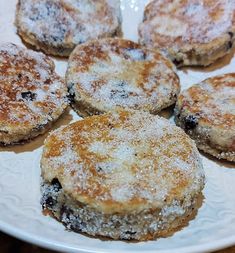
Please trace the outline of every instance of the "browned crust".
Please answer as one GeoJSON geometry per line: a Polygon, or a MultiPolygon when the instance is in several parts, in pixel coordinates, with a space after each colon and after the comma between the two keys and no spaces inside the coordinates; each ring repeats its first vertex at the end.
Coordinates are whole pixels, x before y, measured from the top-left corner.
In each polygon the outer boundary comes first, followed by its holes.
{"type": "MultiPolygon", "coordinates": [[[[189,131],[186,130],[187,134],[193,139],[194,139],[197,146],[199,150],[201,150],[208,154],[209,154],[219,159],[224,159],[233,162],[235,162],[235,153],[234,151],[230,151],[227,149],[221,146],[216,145],[212,142],[211,141],[209,137],[209,132],[210,132],[208,127],[200,127],[200,132],[198,129],[194,129],[189,131]]],[[[176,125],[182,127],[180,128],[186,129],[185,122],[185,117],[186,117],[193,114],[185,114],[176,107],[175,112],[176,117],[175,118],[176,125]]]]}
{"type": "MultiPolygon", "coordinates": [[[[17,6],[16,7],[15,24],[17,28],[17,32],[20,36],[24,42],[34,47],[35,49],[40,50],[49,55],[59,56],[60,57],[68,57],[76,46],[72,41],[68,42],[69,41],[60,44],[62,45],[55,46],[51,43],[43,41],[38,39],[35,34],[30,32],[26,29],[22,27],[21,23],[20,2],[23,0],[18,0],[17,6]]],[[[121,17],[118,17],[119,21],[119,25],[116,28],[116,29],[109,32],[103,33],[99,36],[100,38],[107,37],[111,37],[122,36],[121,25],[121,17]]]]}
{"type": "Polygon", "coordinates": [[[138,44],[128,40],[118,38],[114,39],[110,39],[94,40],[77,47],[70,56],[68,68],[66,74],[66,80],[72,99],[72,106],[81,116],[86,116],[103,113],[109,111],[114,111],[121,108],[127,108],[147,111],[153,114],[156,114],[163,109],[175,103],[178,94],[180,90],[180,86],[179,79],[171,62],[163,56],[160,52],[147,49],[138,44]],[[114,68],[118,68],[111,59],[111,53],[122,59],[120,65],[120,72],[117,74],[108,72],[108,70],[104,73],[96,74],[96,80],[89,82],[92,88],[88,91],[85,89],[84,83],[73,77],[83,74],[89,78],[94,73],[90,69],[95,69],[97,62],[108,64],[114,68]],[[112,87],[107,83],[115,81],[120,82],[124,82],[127,88],[122,88],[125,93],[126,98],[126,102],[119,100],[116,102],[116,97],[112,100],[112,91],[114,92],[117,87],[112,87]],[[143,54],[145,58],[141,60],[134,60],[125,52],[129,51],[139,50],[138,52],[143,54]],[[103,87],[107,87],[107,92],[101,96],[97,95],[103,87]],[[135,102],[130,102],[138,97],[142,98],[135,102]],[[165,96],[161,89],[167,89],[165,96]],[[154,84],[150,84],[152,82],[148,79],[154,79],[154,84]],[[123,89],[129,89],[133,90],[128,92],[123,89]],[[152,88],[146,88],[149,83],[152,88]],[[136,95],[139,90],[141,90],[140,95],[136,95]],[[158,98],[153,98],[155,93],[158,98]],[[164,70],[155,71],[160,68],[164,70]]]}
{"type": "Polygon", "coordinates": [[[130,209],[139,209],[153,205],[170,204],[175,199],[179,199],[185,191],[193,195],[197,187],[200,188],[203,184],[203,174],[200,160],[198,152],[192,140],[185,135],[179,128],[173,127],[171,136],[171,128],[167,120],[149,114],[144,112],[128,111],[121,111],[120,114],[111,115],[111,113],[89,117],[71,124],[54,132],[46,139],[43,153],[41,161],[42,175],[45,181],[50,181],[54,178],[58,179],[65,190],[70,196],[78,201],[86,203],[99,209],[104,212],[111,213],[115,210],[120,213],[130,209]],[[165,180],[169,179],[168,183],[169,191],[165,200],[153,201],[147,201],[145,195],[139,196],[138,191],[129,199],[125,199],[125,193],[130,190],[125,190],[123,201],[119,201],[112,188],[117,187],[124,184],[122,180],[116,180],[121,170],[123,174],[134,175],[126,186],[140,189],[140,194],[142,191],[150,191],[150,182],[161,189],[166,186],[161,184],[165,180]],[[131,151],[130,159],[126,159],[124,165],[120,166],[119,170],[115,170],[116,162],[119,158],[112,158],[118,152],[117,149],[123,145],[128,146],[131,151]],[[190,162],[189,173],[181,171],[181,165],[171,167],[170,163],[178,159],[181,161],[190,162]],[[147,180],[142,180],[135,182],[134,178],[140,178],[143,166],[147,171],[150,170],[144,178],[154,174],[155,176],[147,180]],[[160,131],[161,127],[157,130],[158,123],[154,121],[159,119],[160,124],[166,124],[164,136],[158,138],[157,131],[160,131]],[[170,144],[176,140],[181,144],[180,154],[174,145],[170,144]],[[168,164],[163,167],[157,165],[163,161],[166,156],[169,160],[168,164]],[[126,137],[119,137],[120,130],[126,133],[131,129],[130,135],[126,137]],[[152,136],[151,141],[142,136],[142,130],[144,136],[147,131],[152,136]],[[162,155],[157,156],[153,154],[157,149],[162,155]],[[158,172],[163,181],[159,181],[158,172]],[[192,184],[196,184],[196,188],[191,188],[192,184]],[[138,131],[141,137],[135,136],[138,131]],[[156,165],[153,168],[148,163],[156,165]],[[77,178],[77,172],[82,176],[77,178]],[[64,157],[62,164],[60,157],[64,157]],[[110,169],[106,170],[106,164],[110,169]],[[146,161],[146,152],[148,158],[146,161]],[[142,149],[144,144],[145,150],[142,149]]]}
{"type": "Polygon", "coordinates": [[[235,88],[235,74],[233,73],[223,75],[209,78],[198,84],[191,87],[187,90],[182,92],[179,96],[175,110],[175,118],[176,124],[185,130],[196,142],[198,148],[220,159],[225,159],[229,161],[235,161],[235,145],[234,147],[235,139],[234,133],[235,121],[235,116],[231,110],[223,111],[222,108],[228,106],[228,108],[234,106],[234,99],[232,96],[232,92],[235,88]],[[228,89],[227,92],[227,97],[224,92],[224,88],[228,89]]]}
{"type": "Polygon", "coordinates": [[[42,134],[49,129],[52,123],[57,120],[64,111],[68,105],[67,90],[63,79],[58,76],[55,72],[55,67],[53,61],[45,55],[28,50],[10,43],[5,43],[0,46],[0,53],[2,58],[4,59],[1,63],[0,77],[2,77],[0,83],[1,90],[0,99],[0,142],[5,145],[22,143],[35,137],[40,134],[42,134]]]}
{"type": "MultiPolygon", "coordinates": [[[[211,64],[220,58],[230,53],[234,49],[235,43],[235,11],[232,20],[232,24],[229,29],[219,36],[205,43],[197,43],[189,41],[182,43],[179,47],[175,46],[181,39],[180,37],[175,39],[174,43],[170,43],[171,37],[161,35],[162,38],[165,38],[165,46],[163,42],[160,46],[157,36],[154,40],[154,27],[152,27],[152,31],[148,33],[153,35],[152,39],[148,38],[148,34],[144,32],[145,27],[151,26],[151,21],[155,16],[162,15],[161,9],[157,10],[154,6],[159,0],[155,0],[148,4],[145,9],[143,23],[139,27],[140,42],[145,45],[151,47],[166,50],[170,59],[179,67],[184,66],[193,66],[197,65],[206,66],[211,64]]],[[[210,0],[204,1],[206,5],[210,6],[210,0]]],[[[184,5],[184,1],[181,1],[181,4],[184,5]]],[[[215,19],[217,14],[214,13],[215,19]]],[[[181,18],[176,16],[179,20],[181,18]]]]}

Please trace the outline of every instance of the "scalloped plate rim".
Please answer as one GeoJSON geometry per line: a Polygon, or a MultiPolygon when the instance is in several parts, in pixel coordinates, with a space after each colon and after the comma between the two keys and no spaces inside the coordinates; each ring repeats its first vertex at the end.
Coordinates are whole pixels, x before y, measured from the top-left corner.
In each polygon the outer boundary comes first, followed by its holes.
{"type": "MultiPolygon", "coordinates": [[[[63,243],[61,245],[58,241],[50,240],[46,240],[42,237],[38,237],[37,235],[31,234],[28,232],[22,231],[22,229],[17,228],[2,221],[0,221],[0,230],[12,236],[22,240],[45,248],[62,252],[66,251],[67,252],[93,253],[107,253],[111,251],[102,249],[102,250],[91,248],[79,248],[71,247],[63,243]]],[[[143,252],[154,253],[152,252],[165,253],[178,253],[180,249],[180,253],[184,253],[209,252],[222,249],[228,247],[235,245],[235,235],[230,237],[219,240],[216,243],[214,242],[200,244],[199,246],[195,246],[181,247],[175,249],[161,250],[154,250],[141,251],[143,252]]],[[[125,251],[115,250],[112,249],[112,253],[116,253],[135,252],[134,250],[129,250],[125,251]]]]}

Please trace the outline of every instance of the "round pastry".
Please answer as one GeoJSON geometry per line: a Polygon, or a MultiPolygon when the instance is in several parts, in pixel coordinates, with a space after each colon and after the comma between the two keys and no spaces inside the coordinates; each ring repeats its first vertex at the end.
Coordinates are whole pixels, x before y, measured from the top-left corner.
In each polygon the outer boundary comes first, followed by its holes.
{"type": "Polygon", "coordinates": [[[172,63],[157,51],[149,50],[131,41],[116,38],[118,39],[108,39],[96,40],[77,46],[70,57],[66,76],[66,80],[72,100],[72,104],[74,108],[80,115],[84,116],[103,113],[103,112],[114,111],[121,108],[144,110],[154,114],[167,107],[175,103],[180,90],[179,78],[174,71],[174,67],[172,63]]]}
{"type": "Polygon", "coordinates": [[[109,113],[88,117],[52,132],[46,140],[41,161],[42,176],[43,180],[41,204],[45,212],[51,214],[68,228],[77,232],[84,232],[93,236],[103,236],[115,239],[125,239],[146,240],[169,235],[183,226],[190,220],[197,210],[201,202],[201,192],[204,185],[204,173],[198,151],[193,141],[179,128],[169,123],[166,119],[141,111],[120,111],[113,113],[109,113]]]}
{"type": "Polygon", "coordinates": [[[144,14],[144,19],[139,28],[140,42],[147,46],[164,50],[171,59],[177,66],[198,65],[206,66],[230,52],[234,46],[235,36],[235,0],[181,0],[177,1],[167,0],[155,0],[146,6],[144,14]]]}
{"type": "Polygon", "coordinates": [[[0,143],[4,145],[9,144],[13,144],[29,140],[36,136],[45,132],[50,127],[52,122],[58,119],[58,118],[64,111],[68,104],[67,93],[67,89],[64,82],[55,72],[55,67],[53,61],[41,53],[34,52],[15,45],[10,43],[5,43],[0,45],[0,143]]]}
{"type": "Polygon", "coordinates": [[[184,129],[196,142],[198,148],[220,159],[226,159],[229,161],[235,161],[235,73],[227,74],[207,79],[200,83],[182,92],[179,96],[175,111],[175,118],[176,124],[184,129]]]}
{"type": "Polygon", "coordinates": [[[120,11],[120,4],[119,0],[47,0],[19,0],[18,3],[16,13],[16,24],[19,34],[23,40],[48,54],[62,56],[69,56],[76,45],[87,41],[91,39],[114,36],[120,33],[121,20],[120,11]]]}

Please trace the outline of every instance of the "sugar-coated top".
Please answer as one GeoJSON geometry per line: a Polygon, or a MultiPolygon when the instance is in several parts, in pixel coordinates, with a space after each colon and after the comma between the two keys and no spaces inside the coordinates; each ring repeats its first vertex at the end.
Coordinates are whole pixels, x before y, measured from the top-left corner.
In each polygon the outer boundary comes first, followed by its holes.
{"type": "Polygon", "coordinates": [[[19,132],[19,130],[23,132],[24,128],[30,129],[37,128],[39,130],[50,121],[59,116],[68,105],[66,87],[63,80],[54,71],[54,64],[52,60],[43,54],[28,50],[10,43],[0,44],[0,130],[4,132],[19,132]]]}
{"type": "Polygon", "coordinates": [[[211,127],[218,127],[221,129],[228,130],[235,133],[235,74],[233,73],[223,75],[214,77],[207,79],[200,83],[191,87],[187,90],[183,91],[180,95],[178,100],[178,104],[181,109],[197,117],[198,120],[205,125],[209,125],[211,127]]]}
{"type": "Polygon", "coordinates": [[[173,0],[154,0],[146,7],[145,12],[144,21],[140,26],[140,34],[145,44],[150,45],[157,45],[161,48],[170,47],[178,47],[186,44],[203,43],[208,43],[226,34],[228,37],[233,35],[228,33],[235,29],[235,0],[173,0]]]}
{"type": "Polygon", "coordinates": [[[114,111],[119,108],[143,109],[147,111],[158,111],[168,106],[173,103],[180,89],[179,80],[170,61],[163,56],[160,52],[149,50],[140,46],[140,45],[131,41],[118,38],[119,39],[107,39],[97,40],[77,46],[70,57],[68,69],[66,77],[67,84],[74,93],[76,100],[83,100],[102,111],[114,111]]]}
{"type": "Polygon", "coordinates": [[[32,34],[39,42],[47,44],[49,46],[58,47],[62,46],[66,48],[72,48],[76,45],[84,42],[90,39],[98,38],[115,32],[119,25],[120,21],[120,5],[119,0],[40,0],[19,0],[18,21],[18,27],[20,31],[28,34],[32,34]]]}
{"type": "Polygon", "coordinates": [[[167,120],[145,112],[131,111],[120,111],[113,114],[109,113],[98,116],[93,116],[61,128],[53,132],[46,140],[41,162],[42,176],[46,182],[51,182],[55,177],[59,180],[65,193],[74,199],[106,213],[111,213],[134,210],[139,211],[151,208],[162,208],[184,198],[193,197],[200,192],[204,184],[204,174],[198,151],[193,141],[179,128],[171,124],[167,120]]]}

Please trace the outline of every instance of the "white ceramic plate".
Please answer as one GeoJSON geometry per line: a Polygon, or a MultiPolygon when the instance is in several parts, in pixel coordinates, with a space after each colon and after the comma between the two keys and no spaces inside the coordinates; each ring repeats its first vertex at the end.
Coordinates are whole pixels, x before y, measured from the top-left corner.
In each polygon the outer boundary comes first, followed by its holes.
{"type": "MultiPolygon", "coordinates": [[[[105,241],[66,231],[63,225],[51,218],[42,215],[40,204],[40,168],[39,164],[43,142],[46,136],[45,134],[30,143],[21,146],[0,148],[0,229],[5,232],[24,240],[45,247],[56,250],[74,252],[110,252],[114,253],[131,252],[162,252],[166,253],[181,252],[204,252],[218,249],[235,244],[235,165],[230,163],[222,163],[203,156],[203,160],[206,174],[207,182],[203,192],[205,197],[204,202],[195,219],[191,221],[187,227],[168,238],[161,239],[154,241],[135,243],[129,243],[121,241],[105,241]]],[[[184,71],[179,71],[183,89],[205,78],[218,74],[232,72],[235,67],[235,59],[231,54],[214,65],[203,70],[198,69],[184,71]]],[[[141,0],[123,0],[122,4],[124,37],[137,41],[137,25],[141,21],[143,13],[143,8],[147,1],[141,0]]],[[[22,44],[20,39],[17,35],[14,25],[14,16],[16,0],[0,0],[0,41],[10,41],[18,44],[22,44]]],[[[54,128],[58,127],[63,124],[67,124],[72,120],[79,118],[71,111],[65,114],[57,123],[54,128]]],[[[55,59],[57,70],[62,76],[64,74],[67,62],[55,59]]]]}

